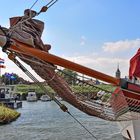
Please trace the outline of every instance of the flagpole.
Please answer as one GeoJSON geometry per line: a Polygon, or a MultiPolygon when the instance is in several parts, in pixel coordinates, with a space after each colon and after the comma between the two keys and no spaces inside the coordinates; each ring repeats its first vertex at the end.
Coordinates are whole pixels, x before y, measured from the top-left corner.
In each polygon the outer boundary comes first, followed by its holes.
{"type": "Polygon", "coordinates": [[[1,69],[6,67],[2,64],[4,64],[4,59],[0,58],[0,84],[2,84],[2,75],[1,71],[3,71],[1,69]]]}
{"type": "Polygon", "coordinates": [[[2,80],[1,73],[1,63],[0,65],[0,86],[2,84],[2,80]]]}

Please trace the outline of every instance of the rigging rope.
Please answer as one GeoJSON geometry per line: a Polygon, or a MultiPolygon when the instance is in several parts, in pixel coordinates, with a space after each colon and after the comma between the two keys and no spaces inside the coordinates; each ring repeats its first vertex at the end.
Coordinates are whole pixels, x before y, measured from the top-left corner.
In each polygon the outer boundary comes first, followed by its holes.
{"type": "MultiPolygon", "coordinates": [[[[13,31],[17,26],[21,24],[21,25],[25,22],[39,15],[40,13],[45,12],[59,0],[51,0],[51,1],[46,4],[48,5],[43,6],[39,12],[37,14],[37,12],[32,15],[30,13],[29,17],[24,19],[24,15],[19,22],[11,27],[9,30],[8,34],[11,35],[13,31]]],[[[35,4],[36,4],[38,0],[36,0],[32,6],[31,5],[30,11],[32,9],[35,4]]]]}
{"type": "MultiPolygon", "coordinates": [[[[62,73],[64,73],[64,74],[69,76],[73,79],[77,81],[79,83],[81,83],[92,87],[93,88],[103,91],[107,92],[105,93],[110,93],[110,91],[101,87],[99,87],[95,85],[89,83],[85,81],[81,80],[78,78],[74,76],[67,73],[60,69],[56,69],[62,73]]],[[[79,75],[78,74],[78,76],[79,76],[79,75]]],[[[81,77],[81,76],[80,75],[80,77],[81,77]]]]}
{"type": "Polygon", "coordinates": [[[36,0],[30,8],[30,10],[33,8],[38,1],[39,0],[36,0]]]}
{"type": "Polygon", "coordinates": [[[68,111],[67,113],[78,123],[91,135],[94,139],[98,140],[97,137],[94,136],[82,123],[76,118],[68,111]]]}
{"type": "Polygon", "coordinates": [[[45,12],[59,0],[51,0],[51,1],[46,4],[48,5],[43,6],[39,12],[38,12],[36,16],[38,16],[40,13],[45,12]]]}
{"type": "Polygon", "coordinates": [[[45,91],[48,96],[58,105],[59,105],[60,109],[64,112],[66,112],[79,124],[91,135],[94,139],[99,140],[96,138],[97,137],[93,135],[83,124],[70,113],[70,111],[68,111],[68,108],[58,100],[51,94],[49,94],[46,88],[47,87],[45,87],[31,74],[19,61],[15,58],[14,54],[10,53],[10,54],[7,53],[10,60],[12,60],[25,74],[29,77],[42,89],[44,90],[42,91],[45,91]]]}

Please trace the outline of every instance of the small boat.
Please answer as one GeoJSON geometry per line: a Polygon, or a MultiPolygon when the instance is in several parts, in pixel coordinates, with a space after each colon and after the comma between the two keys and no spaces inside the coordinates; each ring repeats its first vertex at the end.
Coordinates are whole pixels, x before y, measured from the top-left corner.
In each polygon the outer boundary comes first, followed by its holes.
{"type": "Polygon", "coordinates": [[[49,101],[51,101],[50,97],[47,95],[42,95],[40,99],[40,100],[44,102],[49,101]]]}
{"type": "Polygon", "coordinates": [[[37,99],[36,92],[34,90],[30,90],[28,93],[27,97],[26,98],[28,102],[32,102],[37,101],[37,99]]]}

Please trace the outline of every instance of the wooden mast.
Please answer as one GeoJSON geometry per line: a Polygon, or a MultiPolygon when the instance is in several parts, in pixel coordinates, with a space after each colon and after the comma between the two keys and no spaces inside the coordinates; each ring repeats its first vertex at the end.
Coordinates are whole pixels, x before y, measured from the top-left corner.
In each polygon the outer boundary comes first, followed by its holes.
{"type": "MultiPolygon", "coordinates": [[[[16,45],[12,45],[7,49],[9,50],[20,53],[31,56],[36,57],[44,61],[52,63],[56,65],[58,65],[75,71],[86,75],[91,77],[96,78],[101,80],[112,84],[119,85],[121,80],[116,78],[105,74],[92,69],[86,67],[70,61],[63,58],[57,56],[38,49],[33,48],[23,43],[16,41],[15,40],[16,45]]],[[[0,42],[3,41],[1,40],[2,36],[0,36],[0,42]]],[[[4,44],[5,43],[0,43],[0,44],[4,44]]]]}

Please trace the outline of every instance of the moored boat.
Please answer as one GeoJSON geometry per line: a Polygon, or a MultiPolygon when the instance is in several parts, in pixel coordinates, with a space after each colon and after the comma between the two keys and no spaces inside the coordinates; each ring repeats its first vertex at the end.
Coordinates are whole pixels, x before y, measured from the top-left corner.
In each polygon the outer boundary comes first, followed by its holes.
{"type": "Polygon", "coordinates": [[[28,93],[27,97],[26,98],[28,102],[32,102],[37,101],[37,99],[36,92],[34,90],[30,90],[28,93]]]}
{"type": "Polygon", "coordinates": [[[50,97],[47,95],[42,95],[40,99],[40,100],[44,102],[51,101],[50,97]]]}

